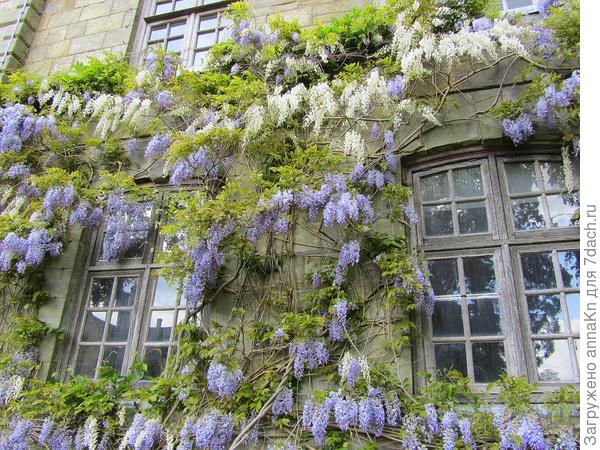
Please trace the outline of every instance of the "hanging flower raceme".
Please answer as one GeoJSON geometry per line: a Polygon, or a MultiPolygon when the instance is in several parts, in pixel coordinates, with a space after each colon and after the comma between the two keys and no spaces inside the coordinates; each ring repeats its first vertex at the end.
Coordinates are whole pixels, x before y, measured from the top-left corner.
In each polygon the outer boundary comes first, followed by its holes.
{"type": "Polygon", "coordinates": [[[26,238],[22,238],[18,236],[13,232],[8,233],[0,243],[0,271],[7,272],[14,268],[19,273],[24,273],[26,268],[40,265],[43,262],[46,255],[53,256],[57,256],[60,252],[62,248],[62,244],[55,235],[51,235],[47,229],[42,228],[40,229],[32,229],[26,238]]]}
{"type": "Polygon", "coordinates": [[[294,201],[294,194],[289,190],[280,190],[274,194],[270,201],[260,199],[257,205],[258,211],[254,216],[247,234],[249,239],[253,244],[257,243],[261,236],[267,233],[284,233],[288,231],[289,225],[288,216],[294,201]]]}
{"type": "Polygon", "coordinates": [[[290,414],[293,408],[293,390],[287,387],[284,387],[274,400],[272,407],[272,417],[273,423],[279,418],[286,415],[290,414]]]}
{"type": "Polygon", "coordinates": [[[329,361],[329,353],[325,345],[322,341],[313,341],[309,340],[298,343],[292,343],[289,347],[289,354],[294,357],[294,375],[299,381],[302,377],[306,367],[311,370],[324,365],[329,361]]]}
{"type": "Polygon", "coordinates": [[[242,371],[238,369],[233,371],[228,369],[225,365],[212,361],[209,367],[207,374],[208,390],[222,398],[230,398],[235,394],[240,384],[243,379],[243,375],[242,371]]]}
{"type": "Polygon", "coordinates": [[[508,136],[512,140],[515,145],[522,143],[528,139],[534,133],[533,125],[530,116],[527,114],[522,114],[521,116],[515,119],[504,119],[502,122],[502,127],[504,134],[508,136]]]}
{"type": "Polygon", "coordinates": [[[109,260],[113,260],[117,258],[122,251],[129,249],[135,246],[139,247],[143,245],[147,237],[150,227],[150,212],[147,204],[134,201],[119,193],[111,193],[107,201],[105,217],[105,232],[102,250],[102,259],[109,260]]]}
{"type": "Polygon", "coordinates": [[[361,375],[367,384],[370,385],[370,378],[368,362],[365,357],[354,357],[349,353],[345,353],[339,364],[338,370],[338,374],[342,383],[344,383],[351,389],[354,387],[361,375]]]}
{"type": "Polygon", "coordinates": [[[358,264],[360,257],[360,244],[356,239],[343,244],[338,257],[338,262],[336,268],[334,281],[334,285],[338,287],[342,285],[348,267],[358,264]]]}
{"type": "Polygon", "coordinates": [[[136,414],[131,425],[125,435],[119,447],[120,450],[130,448],[134,450],[152,450],[160,441],[163,435],[163,432],[159,422],[155,419],[147,420],[140,414],[136,414]]]}
{"type": "Polygon", "coordinates": [[[189,421],[184,425],[180,431],[180,449],[191,449],[195,446],[200,449],[219,450],[223,450],[227,448],[227,444],[232,440],[234,424],[233,416],[217,410],[213,410],[207,412],[203,415],[195,422],[189,421]]]}

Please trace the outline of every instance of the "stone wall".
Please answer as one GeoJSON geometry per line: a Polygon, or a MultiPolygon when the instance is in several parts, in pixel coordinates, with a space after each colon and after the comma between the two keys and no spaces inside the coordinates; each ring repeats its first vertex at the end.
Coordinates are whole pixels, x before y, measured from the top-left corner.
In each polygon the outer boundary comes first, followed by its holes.
{"type": "Polygon", "coordinates": [[[33,43],[23,69],[43,75],[54,71],[61,67],[67,66],[79,59],[92,56],[102,56],[104,51],[123,52],[127,51],[135,21],[139,0],[47,0],[39,25],[33,39],[33,43]]]}

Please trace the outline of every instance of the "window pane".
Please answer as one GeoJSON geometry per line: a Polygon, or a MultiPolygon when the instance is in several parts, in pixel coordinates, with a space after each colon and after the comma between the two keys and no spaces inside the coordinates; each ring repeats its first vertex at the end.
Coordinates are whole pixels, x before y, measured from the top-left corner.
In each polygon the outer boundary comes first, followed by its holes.
{"type": "Polygon", "coordinates": [[[198,51],[200,52],[196,52],[195,51],[193,67],[197,67],[201,66],[205,58],[208,53],[208,51],[198,51]]]}
{"type": "Polygon", "coordinates": [[[186,22],[185,21],[176,23],[170,25],[169,34],[169,38],[173,37],[182,36],[185,34],[186,28],[186,22]]]}
{"type": "Polygon", "coordinates": [[[534,295],[532,296],[527,296],[527,300],[528,312],[531,328],[533,334],[556,334],[566,332],[565,328],[564,319],[560,303],[560,297],[557,295],[534,295]]]}
{"type": "Polygon", "coordinates": [[[158,306],[175,306],[177,299],[177,293],[178,289],[176,285],[169,286],[166,281],[163,277],[158,277],[156,287],[154,298],[153,305],[158,306]]]}
{"type": "Polygon", "coordinates": [[[147,347],[145,351],[144,359],[147,365],[147,377],[153,378],[161,375],[165,368],[168,355],[168,347],[147,347]]]}
{"type": "Polygon", "coordinates": [[[459,289],[458,272],[456,259],[445,259],[443,260],[434,260],[428,261],[428,270],[430,274],[430,279],[431,285],[436,295],[456,295],[460,293],[459,289]]]}
{"type": "Polygon", "coordinates": [[[199,48],[205,47],[209,47],[215,44],[216,38],[216,32],[212,31],[211,32],[201,33],[198,34],[197,39],[196,47],[199,48]]]}
{"type": "Polygon", "coordinates": [[[149,41],[153,42],[154,41],[162,41],[166,36],[167,30],[167,26],[165,25],[161,25],[163,26],[152,27],[151,30],[150,34],[149,41]]]}
{"type": "Polygon", "coordinates": [[[172,10],[172,4],[171,0],[162,3],[158,3],[156,6],[155,14],[160,14],[164,13],[169,12],[172,10]]]}
{"type": "Polygon", "coordinates": [[[508,9],[513,9],[532,6],[534,0],[506,0],[506,2],[508,9]]]}
{"type": "Polygon", "coordinates": [[[519,163],[509,163],[505,165],[509,192],[514,194],[514,193],[537,192],[540,190],[535,172],[535,167],[533,162],[521,162],[519,163]]]}
{"type": "Polygon", "coordinates": [[[232,32],[231,28],[223,28],[219,30],[218,41],[221,42],[222,42],[232,37],[232,32]]]}
{"type": "Polygon", "coordinates": [[[541,162],[540,165],[545,190],[557,190],[565,188],[564,181],[564,173],[562,169],[562,163],[556,162],[552,162],[549,161],[545,162],[541,162]]]}
{"type": "Polygon", "coordinates": [[[545,228],[545,221],[540,197],[531,197],[533,198],[516,199],[512,200],[512,208],[515,227],[518,230],[528,230],[541,228],[545,228]]]}
{"type": "Polygon", "coordinates": [[[434,312],[432,317],[433,335],[437,337],[464,336],[463,323],[460,301],[437,301],[434,305],[434,312]]]}
{"type": "Polygon", "coordinates": [[[548,195],[547,199],[550,215],[551,223],[553,227],[562,227],[573,226],[574,224],[571,219],[580,206],[576,195],[572,194],[561,194],[559,195],[548,195]]]}
{"type": "Polygon", "coordinates": [[[570,251],[557,251],[563,284],[566,287],[579,287],[580,283],[580,256],[579,251],[575,250],[570,251]]]}
{"type": "Polygon", "coordinates": [[[450,205],[439,205],[435,206],[430,206],[424,207],[425,232],[427,236],[434,236],[449,235],[453,234],[452,214],[450,205]]]}
{"type": "Polygon", "coordinates": [[[474,376],[476,382],[487,383],[495,381],[499,379],[501,374],[506,373],[506,361],[505,357],[504,346],[502,342],[479,342],[472,345],[473,354],[474,376]]]}
{"type": "Polygon", "coordinates": [[[476,257],[472,258],[464,258],[463,262],[465,278],[465,287],[467,293],[483,293],[496,292],[496,284],[494,267],[494,263],[492,257],[476,257]]]}
{"type": "Polygon", "coordinates": [[[448,176],[447,172],[444,172],[432,175],[421,178],[422,197],[424,201],[429,201],[447,199],[449,198],[449,191],[448,176]]]}
{"type": "Polygon", "coordinates": [[[111,367],[121,374],[125,351],[125,347],[104,347],[104,351],[101,365],[111,367]]]}
{"type": "Polygon", "coordinates": [[[456,370],[465,376],[467,376],[467,366],[466,359],[465,344],[453,343],[455,344],[435,344],[435,361],[437,370],[456,370]]]}
{"type": "Polygon", "coordinates": [[[578,368],[580,364],[579,347],[579,339],[574,339],[574,344],[576,356],[578,366],[578,368]]]}
{"type": "Polygon", "coordinates": [[[580,333],[580,324],[579,326],[580,318],[580,297],[579,293],[572,293],[566,295],[567,308],[568,308],[570,324],[571,326],[571,332],[576,333],[580,333]]]}
{"type": "Polygon", "coordinates": [[[482,196],[484,195],[483,184],[481,176],[481,171],[479,166],[471,167],[453,170],[454,191],[455,197],[461,198],[482,196]]]}
{"type": "Polygon", "coordinates": [[[102,341],[103,333],[106,320],[106,312],[87,312],[86,314],[82,336],[81,341],[86,342],[98,342],[102,341]]]}
{"type": "Polygon", "coordinates": [[[484,336],[497,335],[501,334],[501,328],[499,303],[497,299],[468,299],[468,310],[471,335],[476,336],[484,336]]]}
{"type": "Polygon", "coordinates": [[[169,342],[171,335],[171,330],[173,326],[173,319],[174,311],[153,311],[151,315],[147,338],[148,341],[157,342],[169,342]]]}
{"type": "Polygon", "coordinates": [[[99,308],[108,307],[110,300],[113,283],[113,278],[94,278],[92,281],[91,293],[90,304],[89,302],[90,307],[99,308]]]}
{"type": "Polygon", "coordinates": [[[128,338],[130,323],[130,317],[131,313],[128,311],[113,311],[110,320],[108,333],[107,337],[107,341],[112,342],[126,342],[128,338]]]}
{"type": "Polygon", "coordinates": [[[177,53],[181,52],[183,48],[183,42],[184,42],[183,38],[177,38],[179,39],[170,40],[167,42],[166,49],[167,51],[171,51],[177,53]]]}
{"type": "Polygon", "coordinates": [[[216,15],[205,16],[200,19],[200,22],[198,30],[200,31],[204,31],[212,29],[215,29],[217,26],[217,15],[215,14],[216,15]]]}
{"type": "Polygon", "coordinates": [[[488,232],[488,226],[485,202],[481,202],[477,202],[461,203],[457,204],[457,209],[459,228],[459,232],[462,234],[479,233],[488,232]]]}
{"type": "Polygon", "coordinates": [[[115,300],[115,306],[132,306],[135,300],[137,284],[137,277],[119,277],[117,284],[117,290],[115,300]]]}
{"type": "Polygon", "coordinates": [[[175,3],[175,10],[178,10],[191,7],[192,5],[193,7],[193,1],[191,0],[177,0],[175,3]]]}
{"type": "Polygon", "coordinates": [[[123,253],[123,258],[128,259],[138,258],[142,258],[144,251],[145,243],[142,239],[131,243],[130,247],[127,248],[123,253]]]}
{"type": "Polygon", "coordinates": [[[81,375],[90,377],[94,377],[99,353],[100,347],[96,346],[80,346],[74,372],[77,375],[81,375]]]}
{"type": "Polygon", "coordinates": [[[571,381],[575,379],[574,369],[572,365],[568,343],[566,339],[560,340],[538,340],[534,341],[534,345],[538,370],[538,374],[541,381],[571,381]]]}
{"type": "Polygon", "coordinates": [[[539,253],[525,254],[521,255],[521,262],[524,279],[524,285],[526,290],[537,289],[547,289],[556,287],[556,281],[555,279],[551,253],[549,252],[545,252],[543,253],[539,253]]]}

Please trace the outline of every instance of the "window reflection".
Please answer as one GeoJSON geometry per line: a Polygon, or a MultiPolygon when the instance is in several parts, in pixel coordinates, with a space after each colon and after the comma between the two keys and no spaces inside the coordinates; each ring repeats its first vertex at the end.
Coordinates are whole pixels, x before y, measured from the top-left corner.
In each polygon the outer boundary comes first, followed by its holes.
{"type": "Polygon", "coordinates": [[[535,354],[539,377],[542,382],[574,381],[575,375],[567,339],[559,340],[538,340],[534,341],[535,354]]]}

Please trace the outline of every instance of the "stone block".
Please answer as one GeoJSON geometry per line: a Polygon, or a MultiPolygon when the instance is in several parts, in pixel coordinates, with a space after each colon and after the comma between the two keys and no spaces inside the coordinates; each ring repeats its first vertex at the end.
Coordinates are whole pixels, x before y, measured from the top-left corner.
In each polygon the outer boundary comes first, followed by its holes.
{"type": "Polygon", "coordinates": [[[79,9],[72,10],[66,10],[62,12],[57,13],[50,16],[48,24],[48,28],[54,28],[73,23],[79,21],[81,10],[79,9]]]}
{"type": "Polygon", "coordinates": [[[82,21],[81,21],[68,25],[68,26],[66,34],[66,38],[69,39],[84,36],[87,23],[88,22],[82,21]]]}
{"type": "Polygon", "coordinates": [[[124,44],[125,45],[129,44],[128,43],[131,35],[131,28],[121,28],[106,34],[104,40],[101,46],[105,48],[124,44]]]}
{"type": "Polygon", "coordinates": [[[111,12],[116,12],[137,11],[138,5],[143,4],[137,0],[113,0],[112,5],[111,12]]]}
{"type": "Polygon", "coordinates": [[[109,31],[121,28],[124,13],[116,13],[107,16],[89,20],[86,27],[86,35],[89,35],[104,31],[109,31]]]}
{"type": "Polygon", "coordinates": [[[81,15],[80,20],[85,20],[101,18],[109,15],[111,11],[112,3],[111,1],[103,1],[100,3],[96,3],[90,6],[83,8],[81,15]]]}
{"type": "Polygon", "coordinates": [[[64,25],[59,27],[48,30],[45,41],[46,45],[57,43],[65,40],[67,30],[68,26],[64,25]]]}
{"type": "Polygon", "coordinates": [[[73,55],[76,54],[97,50],[99,43],[103,41],[105,33],[101,32],[73,39],[70,46],[69,50],[69,54],[73,55]]]}
{"type": "Polygon", "coordinates": [[[54,58],[66,56],[67,57],[70,45],[70,40],[62,40],[64,41],[57,42],[49,46],[46,54],[48,58],[54,58]]]}
{"type": "Polygon", "coordinates": [[[277,11],[273,14],[269,14],[266,18],[270,19],[276,16],[280,16],[284,19],[290,21],[295,20],[302,26],[308,26],[312,24],[312,8],[308,7],[303,8],[298,8],[290,9],[286,11],[277,11]]]}
{"type": "Polygon", "coordinates": [[[27,62],[28,63],[34,63],[42,61],[46,59],[46,55],[47,47],[44,45],[38,45],[40,46],[35,46],[30,49],[28,53],[27,62]]]}

